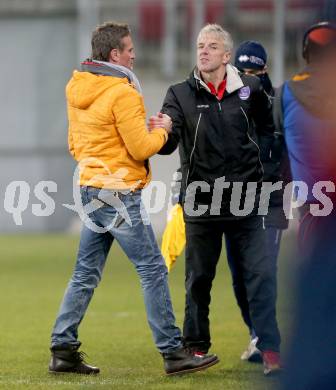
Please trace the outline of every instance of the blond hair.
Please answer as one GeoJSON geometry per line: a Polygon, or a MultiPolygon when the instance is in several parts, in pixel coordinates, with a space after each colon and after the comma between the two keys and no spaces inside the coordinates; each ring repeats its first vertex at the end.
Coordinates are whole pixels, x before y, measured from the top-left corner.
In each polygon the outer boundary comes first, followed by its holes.
{"type": "Polygon", "coordinates": [[[233,41],[230,33],[223,29],[220,25],[216,24],[206,24],[200,31],[197,38],[197,42],[199,40],[201,36],[209,34],[213,34],[217,36],[217,38],[223,41],[225,49],[231,52],[233,48],[233,41]]]}

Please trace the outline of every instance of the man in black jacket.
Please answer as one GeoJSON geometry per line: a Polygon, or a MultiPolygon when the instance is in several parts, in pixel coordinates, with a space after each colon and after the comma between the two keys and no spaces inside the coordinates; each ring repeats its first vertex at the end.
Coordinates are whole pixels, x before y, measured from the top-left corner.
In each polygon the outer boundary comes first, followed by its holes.
{"type": "Polygon", "coordinates": [[[231,246],[231,251],[244,278],[252,323],[259,337],[257,346],[262,352],[266,375],[280,369],[280,357],[279,353],[280,337],[275,316],[275,299],[270,266],[265,253],[265,232],[262,225],[262,219],[257,214],[263,171],[261,160],[268,153],[274,130],[271,107],[258,78],[238,73],[237,69],[229,64],[233,44],[230,35],[218,25],[207,25],[200,32],[197,42],[197,66],[188,80],[170,87],[163,104],[163,112],[172,117],[173,130],[166,144],[161,150],[160,154],[171,154],[179,145],[182,173],[182,200],[186,225],[186,302],[184,328],[184,343],[197,353],[206,353],[211,345],[208,319],[211,288],[222,247],[223,233],[231,246]],[[263,139],[260,150],[256,142],[257,136],[263,139]]]}

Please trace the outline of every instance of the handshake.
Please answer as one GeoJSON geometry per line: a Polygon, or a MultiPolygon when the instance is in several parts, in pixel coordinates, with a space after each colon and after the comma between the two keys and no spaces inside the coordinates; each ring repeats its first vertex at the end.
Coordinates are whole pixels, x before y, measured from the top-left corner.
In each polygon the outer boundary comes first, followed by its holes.
{"type": "Polygon", "coordinates": [[[171,133],[172,129],[172,121],[170,117],[166,114],[160,112],[156,114],[158,115],[152,116],[150,117],[148,123],[148,127],[149,131],[151,131],[155,128],[164,128],[168,134],[171,133]]]}

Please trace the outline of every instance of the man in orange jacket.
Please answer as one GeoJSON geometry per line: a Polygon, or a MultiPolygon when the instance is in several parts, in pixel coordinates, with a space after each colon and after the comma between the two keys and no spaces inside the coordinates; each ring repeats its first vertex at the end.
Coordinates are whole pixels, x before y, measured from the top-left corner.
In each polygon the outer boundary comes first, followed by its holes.
{"type": "Polygon", "coordinates": [[[168,288],[166,267],[141,200],[141,190],[150,180],[151,176],[148,158],[157,153],[165,143],[172,126],[170,118],[166,115],[157,116],[158,127],[149,132],[145,122],[145,113],[140,84],[132,70],[135,57],[130,31],[126,24],[107,23],[94,30],[92,37],[92,59],[83,63],[81,71],[75,71],[66,89],[69,121],[69,144],[70,152],[79,164],[79,178],[81,201],[86,211],[75,269],[64,296],[58,316],[52,332],[50,373],[71,372],[85,374],[97,374],[100,369],[84,363],[82,351],[79,353],[78,328],[101,277],[105,262],[112,243],[116,239],[135,267],[141,280],[148,320],[157,347],[163,356],[166,373],[171,374],[198,371],[219,362],[215,355],[200,357],[189,353],[182,347],[180,330],[176,326],[168,288]]]}

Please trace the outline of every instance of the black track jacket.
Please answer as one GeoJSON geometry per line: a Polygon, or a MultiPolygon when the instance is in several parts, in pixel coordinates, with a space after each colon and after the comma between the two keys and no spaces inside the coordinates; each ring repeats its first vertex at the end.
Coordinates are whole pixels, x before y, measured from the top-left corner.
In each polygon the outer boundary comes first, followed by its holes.
{"type": "MultiPolygon", "coordinates": [[[[232,65],[228,64],[226,75],[227,79],[226,90],[223,97],[220,101],[212,94],[207,86],[200,78],[196,69],[185,82],[170,86],[164,101],[162,111],[170,116],[173,122],[173,130],[159,154],[171,154],[179,145],[182,173],[182,202],[187,203],[190,186],[187,192],[187,188],[193,182],[203,182],[192,199],[194,209],[202,208],[207,210],[203,213],[185,213],[185,221],[192,221],[213,218],[229,219],[238,218],[230,209],[232,182],[243,182],[242,197],[236,194],[231,198],[237,202],[241,197],[241,204],[243,208],[247,182],[253,182],[258,183],[257,195],[252,212],[256,211],[259,201],[258,195],[263,176],[263,171],[261,161],[269,152],[269,147],[273,140],[274,129],[271,105],[257,77],[242,74],[232,65]],[[218,189],[220,178],[226,182],[231,182],[230,188],[218,189]],[[220,205],[215,206],[213,199],[214,189],[221,199],[220,205]],[[260,147],[256,141],[258,135],[260,147]]],[[[194,183],[196,188],[199,183],[194,183]]]]}

